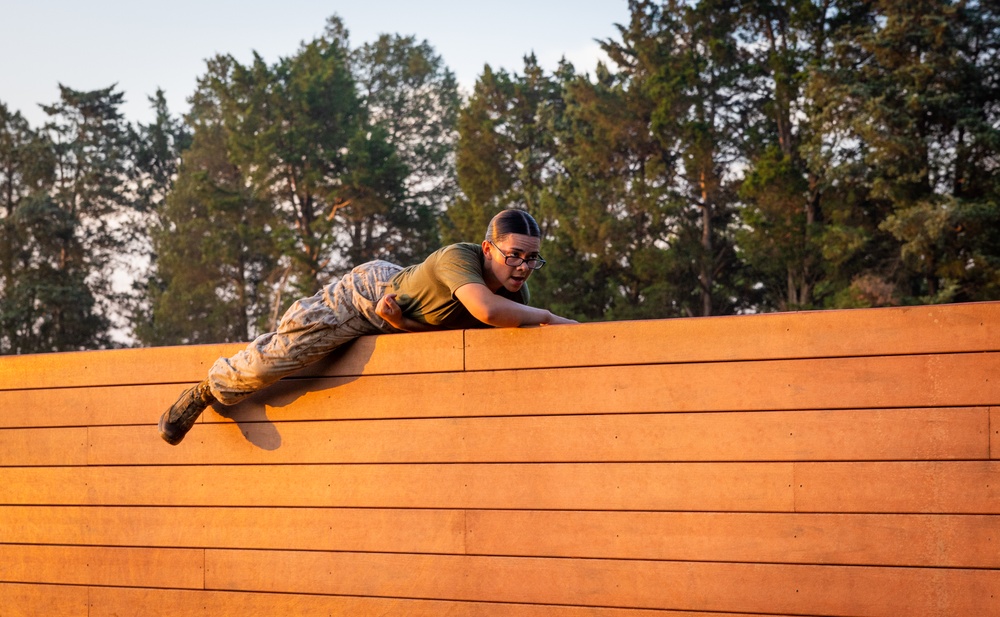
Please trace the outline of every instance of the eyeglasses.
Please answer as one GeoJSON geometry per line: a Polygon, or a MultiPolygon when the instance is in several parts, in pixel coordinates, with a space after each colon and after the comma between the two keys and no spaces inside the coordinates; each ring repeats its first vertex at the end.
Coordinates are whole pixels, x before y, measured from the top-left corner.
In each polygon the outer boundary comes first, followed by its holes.
{"type": "Polygon", "coordinates": [[[546,261],[539,256],[525,259],[512,255],[507,255],[491,240],[489,240],[490,244],[500,252],[504,257],[505,264],[510,267],[518,267],[525,263],[530,270],[539,270],[545,265],[546,261]]]}

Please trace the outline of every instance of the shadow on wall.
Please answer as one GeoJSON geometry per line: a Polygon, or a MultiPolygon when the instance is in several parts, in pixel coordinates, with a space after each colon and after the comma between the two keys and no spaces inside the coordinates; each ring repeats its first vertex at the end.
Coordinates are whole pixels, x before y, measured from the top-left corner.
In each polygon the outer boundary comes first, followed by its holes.
{"type": "MultiPolygon", "coordinates": [[[[337,363],[351,347],[356,347],[353,343],[335,351],[322,360],[258,392],[235,405],[227,406],[215,402],[211,407],[219,416],[234,421],[248,442],[262,450],[273,451],[281,447],[282,439],[274,423],[267,415],[267,408],[279,409],[292,405],[305,394],[330,389],[330,379],[314,378],[318,375],[329,374],[327,368],[337,363]]],[[[360,349],[355,349],[352,355],[354,360],[367,364],[374,348],[369,346],[359,355],[360,349]]],[[[336,377],[334,387],[339,387],[358,379],[358,375],[348,378],[336,377]]]]}

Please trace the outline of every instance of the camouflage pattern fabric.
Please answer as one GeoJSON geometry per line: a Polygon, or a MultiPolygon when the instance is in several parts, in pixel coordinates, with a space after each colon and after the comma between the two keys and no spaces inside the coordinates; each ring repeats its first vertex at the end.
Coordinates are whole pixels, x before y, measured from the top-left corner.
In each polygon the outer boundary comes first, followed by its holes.
{"type": "Polygon", "coordinates": [[[364,335],[399,332],[375,314],[375,306],[387,289],[390,279],[403,267],[384,261],[373,261],[359,266],[337,281],[326,286],[315,295],[296,301],[284,314],[276,331],[262,335],[233,357],[218,359],[209,370],[208,379],[212,393],[224,405],[235,404],[259,390],[321,359],[335,349],[364,335]]]}

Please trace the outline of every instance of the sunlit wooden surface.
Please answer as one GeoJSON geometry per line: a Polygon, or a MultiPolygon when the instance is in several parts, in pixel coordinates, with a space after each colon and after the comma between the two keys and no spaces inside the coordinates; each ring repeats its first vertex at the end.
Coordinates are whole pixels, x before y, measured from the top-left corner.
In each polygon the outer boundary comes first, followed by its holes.
{"type": "Polygon", "coordinates": [[[784,314],[371,337],[233,408],[208,410],[181,445],[171,448],[156,435],[157,417],[222,354],[234,353],[239,344],[0,357],[0,614],[85,616],[274,615],[541,617],[707,617],[817,615],[836,617],[1000,616],[1000,302],[945,306],[784,314]]]}

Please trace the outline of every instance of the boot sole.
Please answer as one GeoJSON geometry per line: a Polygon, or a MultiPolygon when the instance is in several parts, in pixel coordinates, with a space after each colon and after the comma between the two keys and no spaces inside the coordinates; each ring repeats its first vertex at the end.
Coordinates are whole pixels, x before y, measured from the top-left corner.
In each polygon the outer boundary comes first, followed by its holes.
{"type": "Polygon", "coordinates": [[[160,435],[164,441],[171,445],[176,445],[180,443],[186,435],[186,432],[179,435],[174,431],[171,431],[169,426],[166,421],[166,413],[159,419],[158,426],[160,435]]]}

